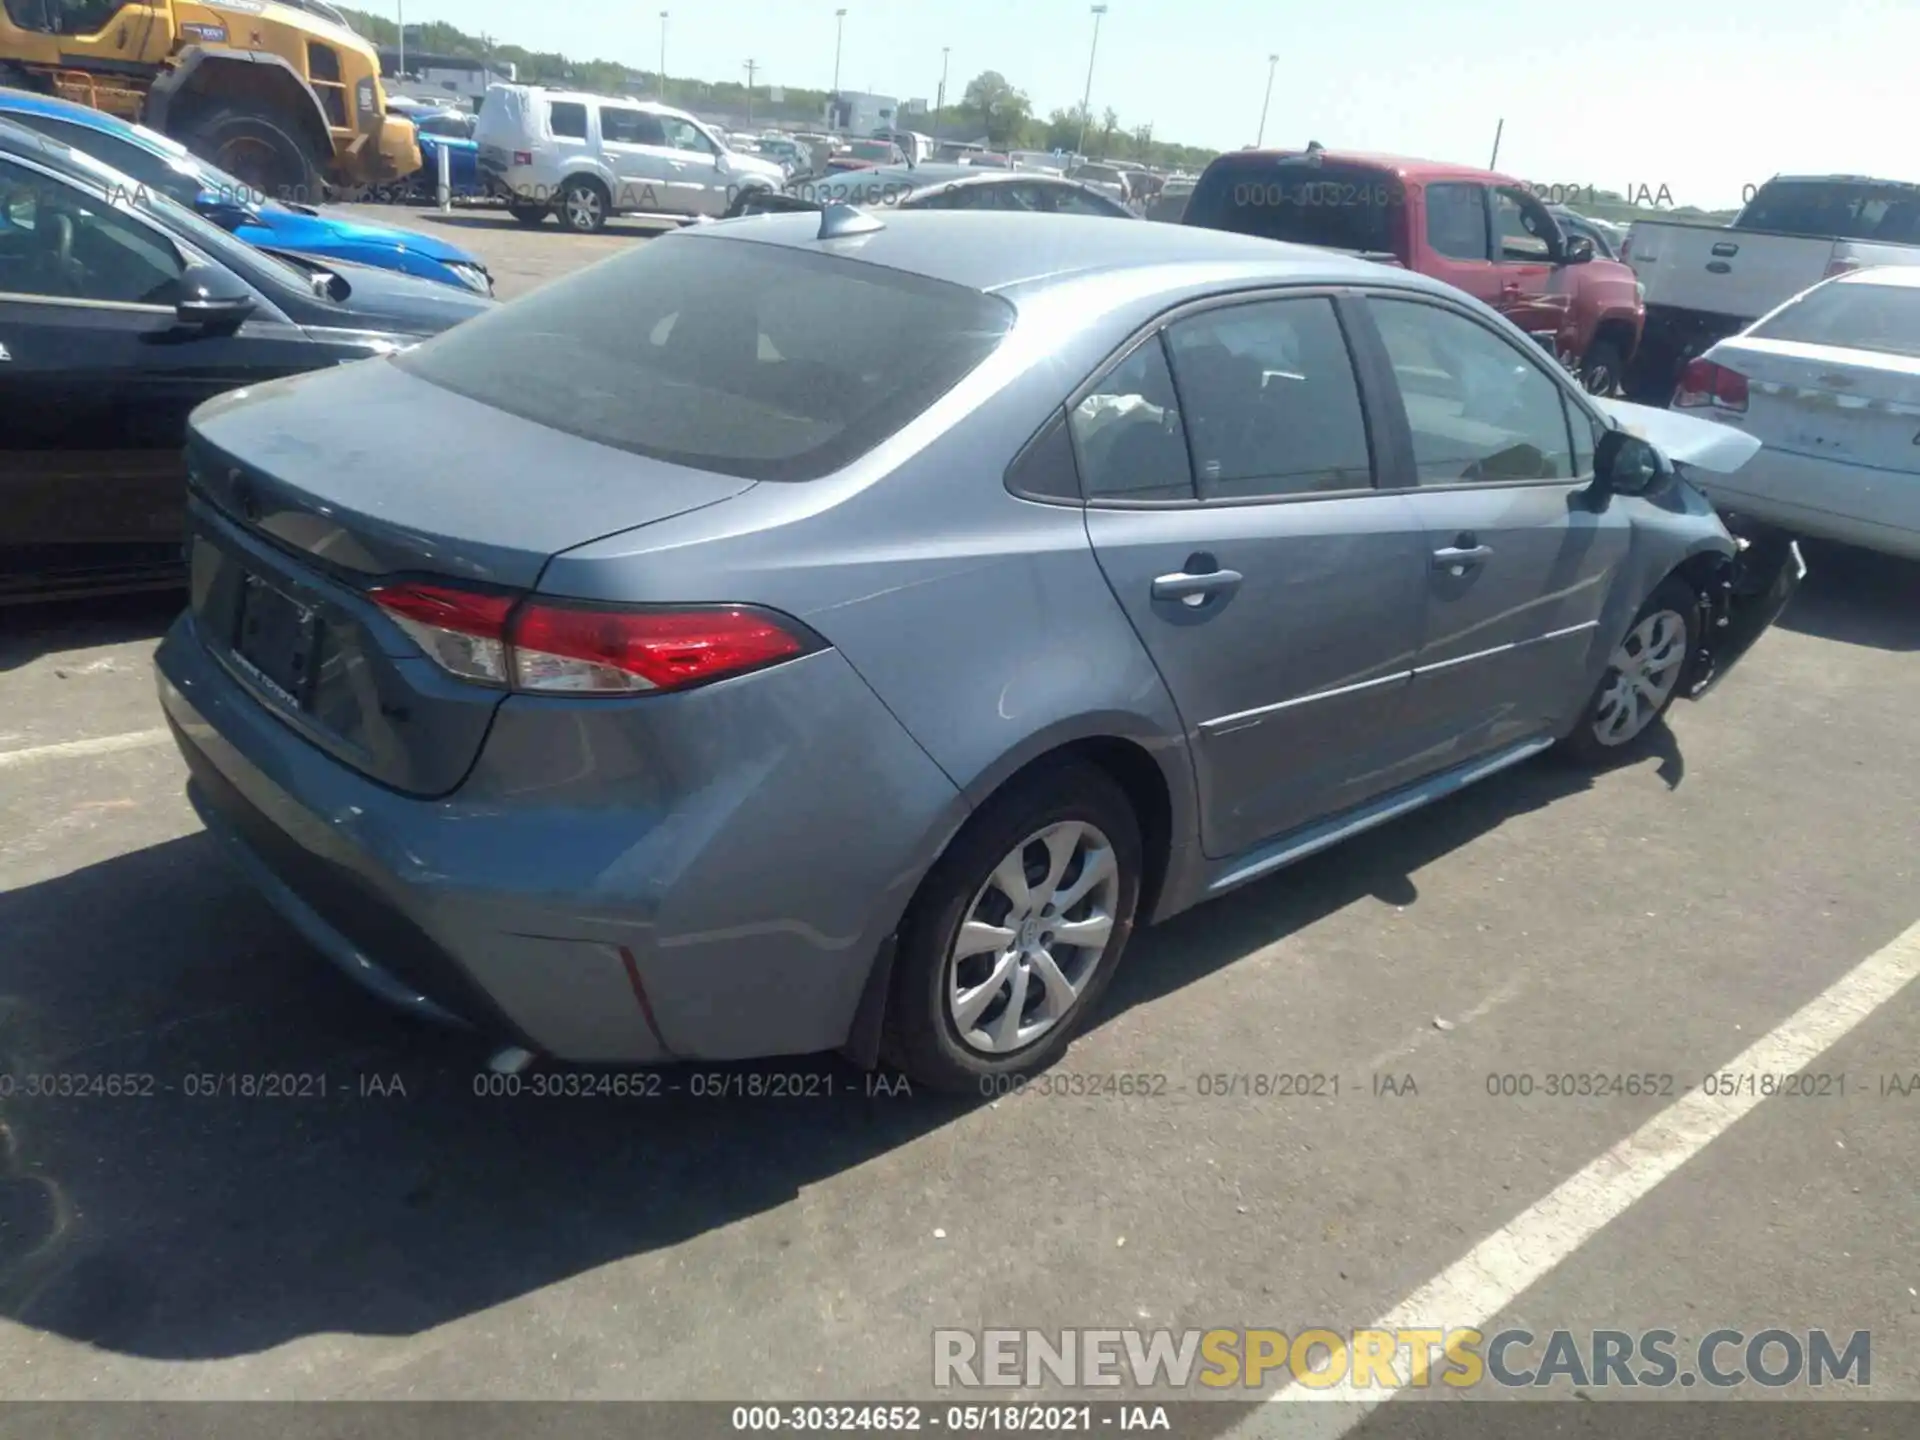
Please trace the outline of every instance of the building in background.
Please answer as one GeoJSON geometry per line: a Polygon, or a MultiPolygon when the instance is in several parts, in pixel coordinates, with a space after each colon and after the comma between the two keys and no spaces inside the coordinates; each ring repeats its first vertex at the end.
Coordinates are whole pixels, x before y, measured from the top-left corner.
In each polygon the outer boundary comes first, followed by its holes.
{"type": "Polygon", "coordinates": [[[899,101],[895,97],[857,92],[843,91],[827,100],[825,119],[827,126],[832,131],[866,137],[881,129],[894,130],[900,109],[899,101]]]}
{"type": "Polygon", "coordinates": [[[467,57],[438,55],[407,49],[407,77],[398,75],[399,55],[396,47],[379,46],[378,50],[383,83],[387,88],[422,99],[444,99],[471,107],[477,106],[492,84],[517,82],[517,67],[511,62],[489,62],[467,57]]]}

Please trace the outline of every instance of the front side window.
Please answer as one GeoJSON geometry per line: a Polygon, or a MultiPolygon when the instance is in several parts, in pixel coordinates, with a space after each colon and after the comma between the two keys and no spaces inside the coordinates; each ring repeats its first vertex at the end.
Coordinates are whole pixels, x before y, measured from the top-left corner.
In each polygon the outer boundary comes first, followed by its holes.
{"type": "Polygon", "coordinates": [[[138,222],[77,189],[0,160],[0,293],[50,298],[171,307],[178,302],[183,263],[171,243],[138,222]]]}
{"type": "Polygon", "coordinates": [[[1484,188],[1473,183],[1435,183],[1427,186],[1424,193],[1428,245],[1437,253],[1451,259],[1485,261],[1490,258],[1484,188]]]}
{"type": "Polygon", "coordinates": [[[708,155],[717,153],[713,142],[697,127],[685,120],[670,116],[660,117],[665,143],[672,148],[708,155]]]}
{"type": "Polygon", "coordinates": [[[1501,189],[1494,192],[1494,214],[1501,259],[1509,261],[1547,262],[1552,258],[1551,219],[1539,204],[1511,190],[1501,189]]]}
{"type": "Polygon", "coordinates": [[[549,119],[549,129],[554,138],[587,139],[587,111],[584,103],[574,102],[554,102],[550,104],[549,119]]]}
{"type": "Polygon", "coordinates": [[[1184,405],[1201,499],[1235,499],[1349,491],[1371,487],[1372,469],[1364,414],[1349,351],[1331,300],[1321,296],[1239,305],[1178,322],[1167,329],[1175,376],[1184,405]]]}
{"type": "Polygon", "coordinates": [[[431,383],[553,429],[671,463],[757,480],[802,482],[844,467],[912,421],[988,357],[1012,327],[1014,311],[1004,300],[966,288],[852,260],[696,233],[665,236],[471,320],[400,356],[394,362],[431,383]]]}
{"type": "Polygon", "coordinates": [[[1195,496],[1185,431],[1164,348],[1157,337],[1144,342],[1114,368],[1070,411],[1069,422],[1087,500],[1192,500],[1195,496]]]}
{"type": "Polygon", "coordinates": [[[1576,473],[1565,399],[1560,388],[1531,357],[1483,325],[1442,307],[1415,301],[1373,297],[1369,304],[1395,374],[1411,432],[1418,482],[1423,485],[1573,478],[1576,473]]]}

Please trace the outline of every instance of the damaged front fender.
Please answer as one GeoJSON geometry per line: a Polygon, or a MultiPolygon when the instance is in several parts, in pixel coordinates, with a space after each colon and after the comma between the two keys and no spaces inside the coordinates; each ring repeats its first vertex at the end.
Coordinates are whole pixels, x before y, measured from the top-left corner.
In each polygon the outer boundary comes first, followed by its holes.
{"type": "Polygon", "coordinates": [[[1701,644],[1683,680],[1682,693],[1696,701],[1712,690],[1782,614],[1808,572],[1797,541],[1773,531],[1747,538],[1735,532],[1736,554],[1722,559],[1709,582],[1701,589],[1701,644]]]}

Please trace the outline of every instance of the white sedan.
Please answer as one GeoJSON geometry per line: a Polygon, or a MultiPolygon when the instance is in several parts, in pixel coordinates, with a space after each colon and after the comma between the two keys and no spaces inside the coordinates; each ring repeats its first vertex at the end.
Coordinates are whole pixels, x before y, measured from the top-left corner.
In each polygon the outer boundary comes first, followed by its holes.
{"type": "Polygon", "coordinates": [[[1880,267],[1842,274],[1813,286],[1735,335],[1719,342],[1689,364],[1672,401],[1673,406],[1743,431],[1761,441],[1764,449],[1734,475],[1712,477],[1705,487],[1718,508],[1796,533],[1920,560],[1920,267],[1880,267]]]}

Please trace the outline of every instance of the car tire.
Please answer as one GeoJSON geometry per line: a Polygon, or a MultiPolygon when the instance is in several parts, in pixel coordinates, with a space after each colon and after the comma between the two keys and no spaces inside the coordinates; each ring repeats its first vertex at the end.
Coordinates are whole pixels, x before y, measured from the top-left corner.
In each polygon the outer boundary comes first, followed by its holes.
{"type": "Polygon", "coordinates": [[[1601,396],[1612,396],[1620,393],[1625,365],[1624,356],[1617,342],[1606,339],[1597,339],[1589,348],[1580,363],[1580,382],[1588,393],[1601,396]]]}
{"type": "Polygon", "coordinates": [[[511,204],[507,207],[509,215],[519,224],[531,228],[540,226],[553,211],[547,205],[511,204]]]}
{"type": "Polygon", "coordinates": [[[575,233],[588,234],[603,231],[610,216],[611,198],[603,184],[593,178],[578,178],[567,182],[562,189],[557,209],[558,216],[563,227],[575,233]]]}
{"type": "Polygon", "coordinates": [[[322,160],[298,131],[270,114],[241,107],[221,105],[201,110],[181,126],[176,138],[192,152],[242,180],[270,198],[312,205],[324,201],[322,160]]]}
{"type": "Polygon", "coordinates": [[[1139,821],[1125,793],[1106,772],[1083,762],[1066,762],[1035,770],[992,798],[968,821],[924,879],[900,929],[881,1055],[919,1085],[949,1093],[990,1094],[1057,1061],[1110,982],[1132,931],[1143,868],[1139,821]],[[1016,871],[1020,888],[1032,887],[1024,904],[1007,884],[1016,871]],[[1085,945],[1069,942],[1054,926],[1086,936],[1085,945]],[[1001,939],[999,949],[973,947],[1001,939]],[[1052,894],[1038,893],[1051,876],[1052,894]]]}
{"type": "Polygon", "coordinates": [[[1561,752],[1578,762],[1596,766],[1639,751],[1656,730],[1681,689],[1681,683],[1700,644],[1699,597],[1682,579],[1670,577],[1657,587],[1627,629],[1574,730],[1560,741],[1561,752]]]}

